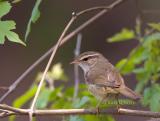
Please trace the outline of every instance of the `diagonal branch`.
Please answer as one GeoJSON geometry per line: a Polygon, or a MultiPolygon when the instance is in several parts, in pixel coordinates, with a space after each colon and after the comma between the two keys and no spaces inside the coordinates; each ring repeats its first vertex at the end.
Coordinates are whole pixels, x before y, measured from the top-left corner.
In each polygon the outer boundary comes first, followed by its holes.
{"type": "MultiPolygon", "coordinates": [[[[52,115],[52,116],[55,115],[55,116],[59,115],[63,116],[61,115],[97,115],[97,109],[59,109],[49,110],[45,109],[47,110],[34,110],[33,112],[33,116],[52,115]]],[[[154,112],[148,111],[136,110],[120,108],[121,109],[115,110],[117,109],[103,109],[99,110],[99,115],[104,115],[108,114],[115,115],[121,115],[134,116],[145,117],[160,118],[160,112],[154,112]]],[[[4,112],[0,113],[0,118],[9,117],[7,116],[16,115],[28,115],[30,111],[31,110],[25,109],[21,109],[12,107],[7,105],[1,104],[0,103],[0,107],[1,111],[4,110],[4,112]],[[6,112],[7,110],[7,114],[6,112]]]]}
{"type": "Polygon", "coordinates": [[[29,114],[30,114],[30,121],[32,121],[32,117],[33,111],[35,107],[36,102],[40,93],[40,91],[43,85],[43,83],[45,79],[47,73],[54,57],[56,53],[56,52],[58,49],[61,43],[61,42],[67,31],[72,24],[76,18],[76,16],[73,16],[65,28],[56,44],[53,50],[48,62],[46,67],[43,73],[42,77],[38,86],[38,88],[35,95],[32,103],[30,108],[31,110],[29,114]]]}
{"type": "MultiPolygon", "coordinates": [[[[74,30],[62,39],[62,43],[59,44],[62,45],[66,42],[68,41],[78,33],[81,31],[96,20],[109,11],[114,8],[118,6],[122,3],[128,0],[117,0],[109,6],[102,10],[91,18],[85,22],[76,29],[74,30]]],[[[51,49],[50,49],[36,61],[23,73],[22,74],[19,78],[12,83],[6,93],[4,93],[4,94],[0,99],[0,103],[12,92],[14,91],[19,83],[21,83],[21,82],[35,67],[39,64],[52,52],[55,47],[54,45],[51,49]]],[[[80,12],[75,15],[79,16],[83,14],[80,14],[80,12]]],[[[84,13],[86,13],[85,11],[84,13]]]]}

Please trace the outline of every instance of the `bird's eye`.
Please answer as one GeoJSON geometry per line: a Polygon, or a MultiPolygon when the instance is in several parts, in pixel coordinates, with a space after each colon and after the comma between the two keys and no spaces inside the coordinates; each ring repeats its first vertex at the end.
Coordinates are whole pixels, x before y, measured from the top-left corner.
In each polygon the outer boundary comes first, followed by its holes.
{"type": "Polygon", "coordinates": [[[83,61],[87,61],[88,59],[89,58],[84,58],[83,61]]]}

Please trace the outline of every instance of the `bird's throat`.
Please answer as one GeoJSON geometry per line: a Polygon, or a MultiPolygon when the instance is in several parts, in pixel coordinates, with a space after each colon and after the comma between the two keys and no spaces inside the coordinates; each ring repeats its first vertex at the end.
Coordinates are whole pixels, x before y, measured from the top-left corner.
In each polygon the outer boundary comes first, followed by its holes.
{"type": "Polygon", "coordinates": [[[89,70],[89,66],[88,66],[84,64],[82,64],[80,63],[79,65],[82,69],[84,72],[85,75],[89,70]]]}

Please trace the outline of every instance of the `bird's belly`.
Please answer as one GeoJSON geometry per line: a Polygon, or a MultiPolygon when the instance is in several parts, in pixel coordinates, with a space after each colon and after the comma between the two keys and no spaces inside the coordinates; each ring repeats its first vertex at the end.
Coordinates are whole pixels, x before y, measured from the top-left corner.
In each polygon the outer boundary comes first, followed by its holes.
{"type": "Polygon", "coordinates": [[[88,86],[88,90],[99,100],[103,100],[107,98],[110,94],[114,94],[113,95],[118,93],[115,89],[108,87],[101,87],[93,84],[89,84],[88,86]]]}

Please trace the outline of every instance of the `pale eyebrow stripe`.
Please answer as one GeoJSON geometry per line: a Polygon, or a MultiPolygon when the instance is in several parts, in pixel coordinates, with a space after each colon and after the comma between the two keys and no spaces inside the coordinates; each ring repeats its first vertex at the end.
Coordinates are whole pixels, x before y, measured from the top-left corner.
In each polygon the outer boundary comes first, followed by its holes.
{"type": "Polygon", "coordinates": [[[92,57],[100,55],[98,54],[91,54],[93,55],[89,55],[83,56],[84,57],[80,59],[82,60],[85,59],[83,58],[92,57]]]}

